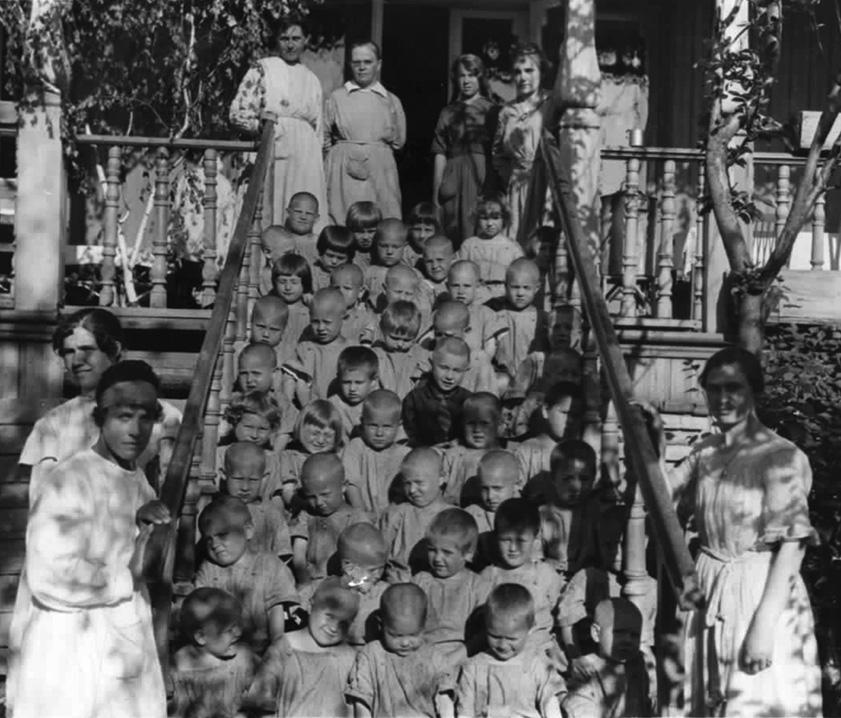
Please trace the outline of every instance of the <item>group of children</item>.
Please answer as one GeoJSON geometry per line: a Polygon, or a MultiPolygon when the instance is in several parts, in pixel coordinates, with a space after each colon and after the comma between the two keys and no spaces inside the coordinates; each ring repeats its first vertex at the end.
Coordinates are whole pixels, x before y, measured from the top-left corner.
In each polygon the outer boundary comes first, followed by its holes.
{"type": "Polygon", "coordinates": [[[406,222],[382,217],[370,201],[351,206],[345,227],[328,226],[315,238],[301,216],[318,217],[316,198],[302,192],[291,199],[289,221],[263,232],[266,267],[250,320],[250,342],[237,354],[237,393],[227,408],[219,451],[219,492],[199,513],[200,561],[193,590],[180,608],[181,642],[174,657],[172,711],[174,715],[383,716],[542,716],[644,715],[652,713],[646,656],[650,651],[652,618],[620,594],[618,547],[626,514],[614,491],[600,491],[596,453],[580,436],[583,412],[581,355],[571,349],[550,352],[542,267],[504,234],[507,214],[503,201],[484,198],[477,208],[477,234],[456,247],[441,234],[434,205],[418,204],[406,222]]]}

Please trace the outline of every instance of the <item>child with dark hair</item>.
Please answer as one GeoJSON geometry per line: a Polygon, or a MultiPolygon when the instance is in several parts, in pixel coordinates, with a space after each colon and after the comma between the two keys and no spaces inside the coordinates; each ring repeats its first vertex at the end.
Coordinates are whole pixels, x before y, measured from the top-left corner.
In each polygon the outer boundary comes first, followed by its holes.
{"type": "Polygon", "coordinates": [[[244,700],[246,707],[260,714],[333,718],[350,718],[352,713],[344,695],[348,677],[356,656],[356,651],[346,644],[347,633],[358,611],[358,596],[342,584],[339,578],[329,578],[322,582],[312,597],[307,628],[286,634],[281,641],[270,648],[244,700]]]}
{"type": "Polygon", "coordinates": [[[478,608],[483,604],[489,589],[483,579],[468,567],[474,558],[477,545],[478,529],[472,516],[461,508],[447,508],[438,513],[427,529],[426,538],[429,569],[413,576],[412,581],[423,589],[429,600],[429,618],[427,622],[427,640],[435,646],[445,670],[452,670],[467,657],[466,643],[470,635],[470,622],[478,608]]]}
{"type": "Polygon", "coordinates": [[[352,204],[347,211],[345,224],[352,234],[354,241],[355,255],[354,262],[364,270],[372,264],[372,249],[377,226],[383,219],[382,214],[377,205],[370,201],[360,201],[352,204]]]}
{"type": "Polygon", "coordinates": [[[417,265],[421,260],[426,243],[432,237],[441,234],[442,230],[439,210],[432,202],[424,201],[413,206],[406,221],[408,229],[408,239],[409,245],[405,251],[407,264],[413,267],[417,265]]]}
{"type": "Polygon", "coordinates": [[[390,718],[394,716],[427,716],[434,718],[437,714],[435,702],[438,689],[440,670],[433,648],[426,642],[427,597],[418,586],[408,583],[399,583],[389,587],[382,595],[380,607],[381,638],[364,646],[358,653],[349,677],[346,697],[354,705],[354,717],[390,718]]]}
{"type": "Polygon", "coordinates": [[[304,331],[309,325],[310,320],[309,309],[303,299],[313,293],[312,277],[310,266],[305,258],[298,254],[286,253],[273,262],[271,273],[272,294],[279,296],[288,307],[288,321],[281,341],[284,345],[295,347],[304,331]]]}
{"type": "Polygon", "coordinates": [[[535,647],[529,637],[535,626],[535,603],[527,588],[516,583],[504,583],[495,587],[488,597],[485,610],[486,649],[467,660],[460,670],[454,692],[455,714],[461,716],[513,715],[540,718],[561,718],[560,697],[567,691],[564,682],[547,656],[535,647]]]}
{"type": "Polygon", "coordinates": [[[350,345],[362,344],[369,345],[374,341],[377,331],[377,318],[365,299],[364,276],[362,269],[355,264],[344,264],[333,270],[330,280],[330,286],[339,290],[342,294],[345,301],[346,310],[342,322],[342,334],[350,345]]]}
{"type": "Polygon", "coordinates": [[[215,588],[206,587],[194,590],[185,598],[180,610],[178,620],[181,634],[186,642],[173,656],[170,676],[174,690],[167,714],[181,718],[212,715],[235,716],[241,710],[244,694],[250,685],[256,670],[258,659],[248,646],[240,643],[242,607],[237,599],[225,591],[215,588]]]}
{"type": "Polygon", "coordinates": [[[318,258],[311,264],[313,287],[314,291],[330,286],[331,273],[342,265],[352,263],[355,251],[353,237],[349,229],[342,226],[328,225],[323,228],[319,234],[316,244],[318,258]]]}
{"type": "Polygon", "coordinates": [[[205,557],[200,564],[195,579],[195,588],[212,587],[226,591],[239,599],[243,609],[242,624],[244,641],[257,653],[262,653],[269,643],[278,640],[284,633],[285,618],[284,603],[297,604],[298,599],[292,574],[276,555],[257,550],[249,544],[254,535],[254,525],[248,508],[240,499],[220,494],[210,502],[199,515],[198,524],[205,550],[205,557]]]}
{"type": "Polygon", "coordinates": [[[334,385],[335,389],[331,393],[328,400],[334,405],[342,417],[343,433],[345,442],[358,434],[364,401],[377,385],[378,373],[378,357],[371,348],[362,346],[348,346],[342,350],[338,358],[337,376],[334,385]]]}
{"type": "Polygon", "coordinates": [[[423,371],[422,367],[427,358],[427,352],[416,342],[421,326],[421,313],[413,301],[395,301],[387,306],[381,315],[379,325],[380,337],[372,347],[377,355],[379,366],[379,383],[381,388],[391,390],[402,400],[412,389],[423,371]]]}

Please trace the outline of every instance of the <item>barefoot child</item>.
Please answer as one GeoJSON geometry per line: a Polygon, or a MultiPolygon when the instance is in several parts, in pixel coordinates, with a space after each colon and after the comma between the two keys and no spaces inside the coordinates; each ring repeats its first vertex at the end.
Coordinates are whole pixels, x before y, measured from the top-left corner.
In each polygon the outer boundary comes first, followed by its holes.
{"type": "Polygon", "coordinates": [[[288,307],[288,322],[281,341],[281,357],[288,361],[294,356],[294,351],[300,338],[310,321],[309,309],[303,299],[312,295],[312,277],[309,264],[305,258],[298,254],[286,253],[273,263],[271,275],[272,285],[272,294],[277,295],[288,307]]]}
{"type": "Polygon", "coordinates": [[[352,234],[354,241],[355,252],[354,263],[364,270],[371,265],[372,261],[371,255],[376,228],[382,220],[382,215],[375,202],[365,201],[352,203],[348,210],[345,224],[352,234]]]}
{"type": "Polygon", "coordinates": [[[471,392],[460,385],[470,363],[470,350],[462,339],[446,337],[437,342],[431,358],[431,371],[423,376],[404,399],[402,418],[410,446],[430,446],[454,439],[459,431],[462,418],[462,406],[471,392]]]}
{"type": "Polygon", "coordinates": [[[307,628],[287,634],[281,642],[270,649],[246,697],[246,706],[259,713],[281,716],[305,716],[309,718],[350,718],[352,712],[344,697],[348,676],[357,652],[346,643],[347,632],[357,612],[358,599],[356,594],[342,585],[340,579],[332,578],[322,582],[312,598],[307,628]]]}
{"type": "Polygon", "coordinates": [[[511,263],[525,255],[519,244],[507,236],[506,231],[511,216],[504,202],[499,198],[488,197],[480,200],[476,209],[476,236],[468,238],[462,243],[456,258],[460,260],[470,260],[478,265],[480,277],[491,297],[502,297],[505,293],[506,273],[511,263]]]}
{"type": "Polygon", "coordinates": [[[198,522],[207,557],[200,563],[194,584],[196,588],[211,587],[226,591],[239,599],[243,609],[243,640],[259,655],[269,643],[278,640],[284,633],[284,603],[298,604],[298,598],[290,570],[274,555],[249,546],[254,534],[254,527],[248,508],[240,499],[229,496],[221,495],[213,499],[200,514],[198,522]]]}
{"type": "Polygon", "coordinates": [[[395,716],[426,716],[433,718],[437,715],[435,700],[438,688],[440,669],[433,648],[426,642],[424,633],[427,615],[427,597],[417,585],[401,583],[389,587],[383,594],[380,608],[382,628],[380,639],[367,644],[359,651],[350,674],[346,694],[354,709],[354,718],[391,718],[395,716]]]}
{"type": "Polygon", "coordinates": [[[347,346],[339,355],[336,381],[334,383],[335,390],[328,399],[342,416],[343,438],[345,442],[358,434],[364,400],[377,385],[378,371],[378,363],[377,356],[372,349],[362,346],[347,346]]]}
{"type": "Polygon", "coordinates": [[[428,529],[426,534],[429,570],[419,572],[411,580],[423,589],[429,600],[429,619],[427,623],[427,640],[435,646],[445,671],[453,670],[467,657],[466,642],[469,635],[469,622],[477,610],[485,601],[489,588],[480,577],[468,567],[474,558],[478,533],[475,521],[465,510],[450,507],[437,514],[428,529]]]}
{"type": "Polygon", "coordinates": [[[379,381],[381,388],[391,390],[402,400],[408,395],[423,372],[422,366],[427,360],[427,352],[416,342],[421,326],[421,313],[412,301],[397,301],[388,305],[382,313],[379,324],[380,337],[372,347],[377,355],[379,368],[379,381]]]}
{"type": "Polygon", "coordinates": [[[441,455],[432,448],[415,448],[404,459],[401,469],[403,491],[407,499],[404,503],[390,504],[381,517],[380,528],[389,547],[389,557],[387,577],[390,582],[408,580],[412,574],[426,567],[427,561],[425,536],[428,528],[437,513],[451,506],[444,501],[442,494],[443,481],[441,455]]]}
{"type": "Polygon", "coordinates": [[[316,246],[318,257],[311,265],[314,292],[329,286],[332,272],[337,268],[353,261],[354,253],[353,238],[350,230],[343,226],[328,225],[323,228],[319,234],[316,246]]]}
{"type": "Polygon", "coordinates": [[[390,499],[399,493],[395,484],[399,479],[402,462],[410,450],[408,446],[396,443],[401,427],[401,401],[392,391],[380,389],[370,393],[362,404],[361,429],[360,436],[352,438],[341,455],[348,484],[347,489],[348,502],[353,506],[364,510],[377,520],[388,506],[390,499]]]}
{"type": "Polygon", "coordinates": [[[365,300],[364,296],[364,277],[362,269],[355,264],[344,264],[333,270],[330,280],[330,286],[337,288],[342,294],[345,301],[346,310],[342,324],[342,331],[343,335],[350,345],[362,344],[369,345],[374,341],[377,331],[377,318],[365,300]]]}
{"type": "Polygon", "coordinates": [[[481,570],[493,562],[495,555],[494,538],[493,534],[496,511],[504,501],[519,496],[517,480],[518,463],[515,456],[510,452],[498,449],[493,449],[484,454],[480,460],[476,471],[479,487],[479,502],[467,506],[466,510],[476,521],[479,534],[476,554],[473,561],[474,570],[481,570]]]}
{"type": "Polygon", "coordinates": [[[530,639],[535,623],[535,610],[534,599],[526,588],[515,583],[504,583],[496,587],[489,595],[485,609],[486,647],[484,651],[468,659],[461,669],[455,689],[455,714],[460,717],[506,715],[539,718],[561,718],[560,697],[566,692],[564,682],[547,656],[536,648],[530,639]]]}
{"type": "Polygon", "coordinates": [[[174,654],[170,676],[175,689],[168,715],[181,718],[215,715],[233,716],[238,714],[242,706],[244,694],[254,677],[258,659],[246,645],[239,643],[241,632],[241,606],[234,596],[219,589],[206,587],[194,590],[184,600],[178,616],[181,634],[187,643],[174,654]]]}

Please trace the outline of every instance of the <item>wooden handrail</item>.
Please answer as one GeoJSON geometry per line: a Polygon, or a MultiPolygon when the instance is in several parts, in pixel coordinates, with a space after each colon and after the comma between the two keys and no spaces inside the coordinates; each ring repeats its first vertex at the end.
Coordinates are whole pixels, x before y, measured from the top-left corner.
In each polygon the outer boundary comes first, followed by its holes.
{"type": "MultiPolygon", "coordinates": [[[[601,148],[600,155],[602,159],[623,160],[634,158],[642,160],[671,160],[687,162],[703,162],[705,153],[700,149],[686,148],[642,146],[609,146],[601,148]]],[[[752,152],[751,158],[755,165],[768,165],[772,166],[783,165],[797,166],[804,165],[808,157],[781,152],[752,152]]]]}
{"type": "Polygon", "coordinates": [[[601,357],[608,386],[625,439],[626,454],[631,470],[641,490],[666,571],[683,608],[698,607],[703,599],[696,577],[694,564],[687,547],[672,502],[671,497],[641,411],[633,403],[633,387],[616,333],[603,295],[589,244],[579,219],[574,201],[571,196],[569,177],[551,137],[545,130],[538,151],[546,170],[549,188],[556,211],[563,223],[569,253],[579,285],[584,307],[601,357]]]}
{"type": "Polygon", "coordinates": [[[218,150],[251,152],[261,147],[263,142],[200,138],[177,139],[175,138],[135,136],[91,134],[87,135],[78,135],[75,139],[76,143],[82,145],[91,145],[141,147],[163,147],[173,149],[214,149],[218,150]]]}
{"type": "Polygon", "coordinates": [[[157,527],[150,540],[145,557],[144,567],[152,596],[153,618],[157,648],[165,671],[167,665],[169,620],[172,597],[172,575],[174,559],[174,540],[176,533],[176,518],[180,514],[189,478],[195,444],[202,427],[202,419],[216,362],[219,356],[223,338],[239,277],[241,267],[249,242],[249,233],[262,193],[274,139],[274,122],[266,122],[263,128],[256,160],[220,278],[213,308],[197,361],[195,375],[192,383],[160,496],[173,518],[172,525],[157,527]]]}

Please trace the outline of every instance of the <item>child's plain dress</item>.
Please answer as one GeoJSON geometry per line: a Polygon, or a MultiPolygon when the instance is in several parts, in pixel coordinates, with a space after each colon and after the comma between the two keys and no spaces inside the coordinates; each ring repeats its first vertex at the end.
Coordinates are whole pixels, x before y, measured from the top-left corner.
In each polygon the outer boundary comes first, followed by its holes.
{"type": "Polygon", "coordinates": [[[296,350],[296,359],[307,373],[312,377],[311,399],[326,399],[329,394],[331,384],[336,380],[338,367],[338,358],[343,349],[348,345],[343,336],[339,336],[328,344],[323,344],[308,340],[301,340],[296,350]]]}
{"type": "Polygon", "coordinates": [[[243,695],[250,685],[256,670],[257,658],[247,647],[239,645],[235,657],[221,661],[211,667],[183,669],[173,667],[170,671],[174,692],[169,715],[178,718],[193,718],[199,716],[212,716],[216,718],[236,718],[242,703],[243,695]]]}
{"type": "Polygon", "coordinates": [[[359,437],[354,437],[346,446],[342,455],[342,460],[348,485],[356,488],[362,497],[363,508],[374,516],[379,517],[389,505],[390,496],[396,495],[395,483],[398,479],[401,469],[402,462],[411,449],[403,444],[394,444],[378,451],[370,447],[359,437]]]}
{"type": "Polygon", "coordinates": [[[439,497],[424,507],[417,507],[408,502],[389,505],[380,519],[380,529],[389,548],[389,558],[387,572],[389,582],[408,581],[411,574],[426,567],[427,561],[425,536],[428,528],[432,521],[439,512],[452,506],[439,497]]]}
{"type": "Polygon", "coordinates": [[[521,246],[504,234],[499,234],[492,238],[484,239],[476,236],[470,237],[464,241],[455,256],[455,260],[470,260],[478,265],[481,279],[494,297],[503,295],[505,291],[505,280],[506,272],[510,264],[517,259],[523,257],[524,253],[521,246]]]}

